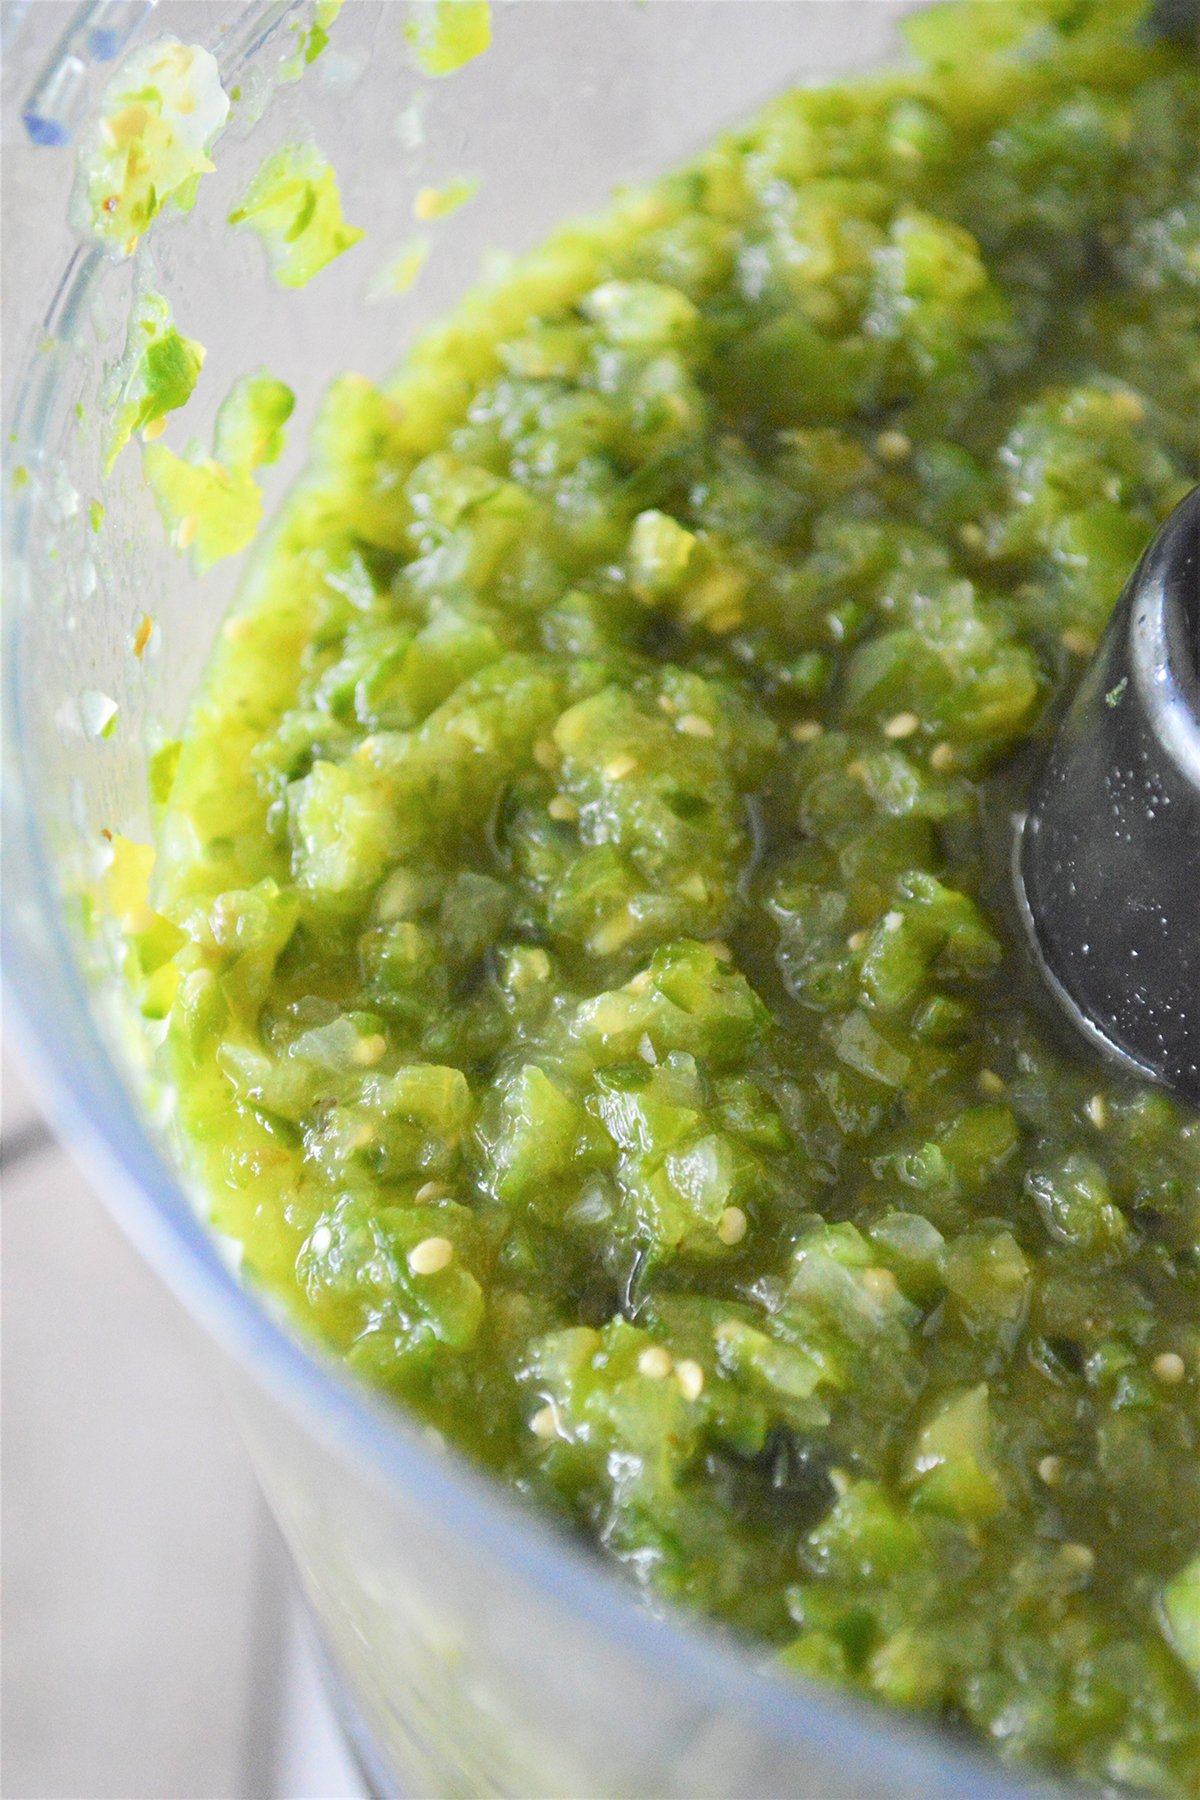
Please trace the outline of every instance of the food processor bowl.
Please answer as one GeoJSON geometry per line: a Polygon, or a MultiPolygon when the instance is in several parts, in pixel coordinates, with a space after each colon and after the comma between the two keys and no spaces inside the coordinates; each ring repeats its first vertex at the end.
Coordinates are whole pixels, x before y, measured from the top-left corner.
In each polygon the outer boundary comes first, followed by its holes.
{"type": "Polygon", "coordinates": [[[120,931],[104,876],[114,837],[149,841],[148,769],[174,736],[239,577],[240,556],[199,577],[166,535],[132,444],[105,469],[114,380],[136,294],[155,289],[208,356],[186,412],[169,418],[166,442],[209,441],[217,405],[235,378],[266,364],[298,397],[284,456],[265,476],[268,514],[300,466],[315,404],[330,378],[349,367],[380,379],[421,329],[470,287],[486,258],[531,247],[558,221],[602,207],[613,188],[669,167],[786,83],[873,64],[897,51],[893,0],[556,0],[509,0],[495,8],[492,48],[453,76],[429,81],[413,64],[401,0],[350,0],[312,62],[314,8],[303,0],[97,0],[82,6],[9,5],[4,12],[5,315],[4,950],[10,1020],[60,1133],[146,1258],[204,1328],[317,1621],[348,1730],[378,1794],[684,1796],[719,1795],[1014,1800],[1035,1788],[931,1727],[760,1669],[754,1652],[678,1615],[654,1616],[596,1556],[488,1481],[430,1432],[351,1382],[244,1285],[181,1174],[151,1062],[122,992],[120,931]],[[120,61],[162,34],[212,50],[234,106],[190,212],[164,210],[131,256],[116,255],[78,231],[70,202],[77,143],[120,61]],[[266,153],[296,140],[316,142],[337,171],[346,218],[368,236],[300,292],[274,285],[257,239],[225,222],[266,153]],[[408,293],[382,273],[411,247],[415,196],[463,178],[480,184],[469,205],[424,227],[429,261],[408,293]]]}

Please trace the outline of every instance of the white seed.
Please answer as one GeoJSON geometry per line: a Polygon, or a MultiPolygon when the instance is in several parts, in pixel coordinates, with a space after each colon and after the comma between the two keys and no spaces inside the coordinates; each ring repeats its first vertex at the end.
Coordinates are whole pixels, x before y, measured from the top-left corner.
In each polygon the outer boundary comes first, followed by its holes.
{"type": "Polygon", "coordinates": [[[1058,1555],[1058,1561],[1068,1569],[1081,1575],[1090,1574],[1095,1564],[1095,1554],[1090,1547],[1080,1543],[1068,1543],[1061,1546],[1058,1555]]]}
{"type": "Polygon", "coordinates": [[[698,738],[712,738],[715,734],[715,729],[712,723],[702,715],[690,712],[682,715],[676,720],[677,729],[687,735],[698,738]]]}
{"type": "Polygon", "coordinates": [[[1183,1357],[1174,1351],[1161,1352],[1154,1359],[1152,1365],[1153,1373],[1158,1380],[1168,1385],[1177,1385],[1184,1380],[1186,1369],[1183,1357]]]}
{"type": "Polygon", "coordinates": [[[898,1285],[892,1271],[879,1267],[869,1267],[863,1271],[862,1277],[863,1285],[874,1298],[882,1302],[894,1299],[898,1293],[898,1285]]]}
{"type": "Polygon", "coordinates": [[[818,720],[809,719],[799,721],[791,726],[790,735],[795,742],[802,744],[806,744],[814,741],[822,735],[824,727],[818,720]]]}
{"type": "Polygon", "coordinates": [[[665,1348],[659,1345],[653,1345],[642,1351],[639,1356],[637,1365],[639,1373],[648,1378],[657,1380],[666,1378],[671,1372],[673,1364],[672,1356],[665,1348]]]}
{"type": "Polygon", "coordinates": [[[705,1377],[701,1365],[692,1359],[683,1359],[676,1366],[676,1377],[683,1397],[690,1402],[698,1399],[703,1390],[705,1377]]]}
{"type": "Polygon", "coordinates": [[[372,1066],[381,1060],[387,1050],[387,1040],[382,1034],[374,1033],[360,1038],[353,1049],[352,1061],[359,1066],[372,1066]]]}
{"type": "Polygon", "coordinates": [[[1040,1480],[1046,1485],[1052,1487],[1058,1483],[1061,1477],[1063,1462],[1060,1456],[1053,1454],[1048,1454],[1040,1459],[1037,1465],[1037,1473],[1040,1480]]]}
{"type": "Polygon", "coordinates": [[[733,1247],[745,1238],[748,1228],[747,1216],[742,1208],[732,1205],[725,1208],[720,1216],[716,1229],[719,1240],[728,1247],[733,1247]]]}
{"type": "Polygon", "coordinates": [[[851,951],[856,952],[864,948],[869,940],[870,934],[867,929],[860,929],[851,934],[847,940],[848,947],[851,951]]]}
{"type": "Polygon", "coordinates": [[[977,523],[969,520],[960,526],[958,535],[963,546],[972,552],[977,552],[983,549],[986,543],[986,538],[983,528],[977,523]]]}
{"type": "Polygon", "coordinates": [[[414,1199],[416,1203],[423,1204],[431,1202],[444,1197],[448,1191],[444,1183],[434,1180],[430,1180],[423,1184],[415,1193],[414,1199]]]}
{"type": "Polygon", "coordinates": [[[890,910],[884,917],[882,922],[885,929],[890,932],[898,930],[904,921],[904,914],[898,910],[890,910]]]}
{"type": "Polygon", "coordinates": [[[936,773],[947,773],[955,767],[957,758],[954,747],[945,741],[934,746],[929,757],[930,766],[936,773]]]}
{"type": "Polygon", "coordinates": [[[504,978],[505,984],[512,993],[522,993],[547,979],[550,973],[550,960],[546,952],[538,947],[513,951],[506,962],[504,978]]]}
{"type": "Polygon", "coordinates": [[[910,711],[905,711],[894,716],[886,722],[883,728],[884,735],[889,739],[898,740],[911,736],[919,729],[920,721],[918,715],[910,711]]]}
{"type": "Polygon", "coordinates": [[[875,440],[875,452],[886,462],[900,462],[912,453],[912,440],[903,432],[891,428],[879,433],[875,440]]]}
{"type": "Polygon", "coordinates": [[[978,1085],[983,1093],[995,1097],[1000,1097],[1006,1093],[1006,1085],[1002,1078],[993,1070],[986,1068],[980,1071],[978,1078],[978,1085]]]}
{"type": "Polygon", "coordinates": [[[329,1225],[321,1224],[316,1227],[312,1233],[309,1242],[309,1248],[313,1254],[321,1256],[327,1253],[333,1243],[333,1235],[329,1225]]]}
{"type": "Polygon", "coordinates": [[[548,804],[547,810],[550,817],[556,821],[565,822],[576,822],[579,817],[579,806],[567,796],[555,795],[548,804]]]}
{"type": "Polygon", "coordinates": [[[1107,1122],[1107,1109],[1103,1094],[1096,1093],[1086,1102],[1085,1111],[1094,1126],[1098,1129],[1103,1129],[1107,1122]]]}
{"type": "Polygon", "coordinates": [[[722,962],[731,962],[733,958],[732,952],[727,944],[722,940],[714,939],[708,941],[707,946],[715,957],[722,962]]]}
{"type": "Polygon", "coordinates": [[[445,1269],[454,1258],[454,1246],[446,1237],[432,1236],[422,1240],[409,1252],[407,1260],[409,1268],[414,1275],[425,1276],[435,1274],[445,1269]]]}
{"type": "Polygon", "coordinates": [[[610,760],[602,769],[602,774],[605,779],[611,781],[618,781],[623,779],[636,769],[637,763],[634,757],[626,753],[622,753],[610,760]]]}
{"type": "Polygon", "coordinates": [[[636,933],[639,924],[626,908],[612,916],[593,933],[589,943],[590,950],[597,955],[608,955],[624,947],[636,933]]]}
{"type": "Polygon", "coordinates": [[[556,1406],[551,1402],[538,1409],[530,1419],[530,1428],[541,1440],[551,1440],[559,1434],[559,1418],[556,1406]]]}
{"type": "Polygon", "coordinates": [[[1117,418],[1130,423],[1140,423],[1146,417],[1146,408],[1141,396],[1129,389],[1118,389],[1110,395],[1110,407],[1117,418]]]}

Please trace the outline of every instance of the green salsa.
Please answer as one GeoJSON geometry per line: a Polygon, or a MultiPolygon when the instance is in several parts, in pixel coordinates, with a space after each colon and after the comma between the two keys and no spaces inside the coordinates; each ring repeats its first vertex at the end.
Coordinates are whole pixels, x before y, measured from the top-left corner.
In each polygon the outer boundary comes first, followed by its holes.
{"type": "Polygon", "coordinates": [[[1144,28],[1142,0],[989,0],[916,18],[912,67],[871,80],[788,93],[691,162],[497,276],[420,344],[389,388],[347,374],[329,392],[302,479],[226,624],[179,750],[155,763],[159,822],[151,911],[130,900],[135,965],[158,1018],[187,1153],[251,1276],[337,1355],[623,1565],[632,1583],[730,1625],[789,1668],[966,1726],[1006,1755],[1163,1796],[1200,1794],[1200,1120],[1075,1046],[1028,974],[1008,902],[1012,816],[1133,559],[1200,470],[1200,83],[1194,45],[1144,28]]]}

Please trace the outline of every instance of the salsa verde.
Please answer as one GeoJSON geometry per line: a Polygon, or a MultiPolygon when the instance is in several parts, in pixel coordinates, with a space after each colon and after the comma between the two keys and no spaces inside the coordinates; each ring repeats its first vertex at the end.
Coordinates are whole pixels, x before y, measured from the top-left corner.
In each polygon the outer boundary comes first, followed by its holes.
{"type": "Polygon", "coordinates": [[[876,78],[786,93],[680,170],[561,231],[430,332],[386,388],[348,374],[329,392],[302,478],[227,619],[178,751],[159,761],[154,909],[134,938],[189,1157],[248,1274],[337,1355],[624,1566],[631,1583],[731,1626],[789,1669],[920,1710],[1074,1777],[1174,1797],[1200,1794],[1200,1120],[1071,1043],[1029,977],[1007,898],[1012,815],[1133,560],[1200,470],[1200,86],[1194,42],[1147,28],[1142,0],[985,0],[916,16],[910,65],[876,78]]]}

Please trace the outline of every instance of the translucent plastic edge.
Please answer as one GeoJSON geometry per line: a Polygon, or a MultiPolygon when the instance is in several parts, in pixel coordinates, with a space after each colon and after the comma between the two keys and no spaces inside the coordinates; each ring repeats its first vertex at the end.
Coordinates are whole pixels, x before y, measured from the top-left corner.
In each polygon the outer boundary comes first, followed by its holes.
{"type": "MultiPolygon", "coordinates": [[[[90,107],[98,69],[115,63],[133,44],[151,18],[160,0],[88,0],[67,14],[66,27],[38,73],[21,110],[22,123],[31,142],[39,147],[60,148],[72,143],[90,107]]],[[[233,19],[214,50],[223,76],[249,58],[286,15],[301,10],[307,0],[253,0],[233,19]]],[[[17,17],[14,31],[19,30],[23,15],[17,17]]]]}
{"type": "Polygon", "coordinates": [[[113,62],[129,47],[158,0],[90,0],[66,14],[67,24],[55,47],[46,59],[22,107],[22,123],[31,142],[42,147],[61,147],[71,143],[87,110],[94,67],[113,62]]]}

